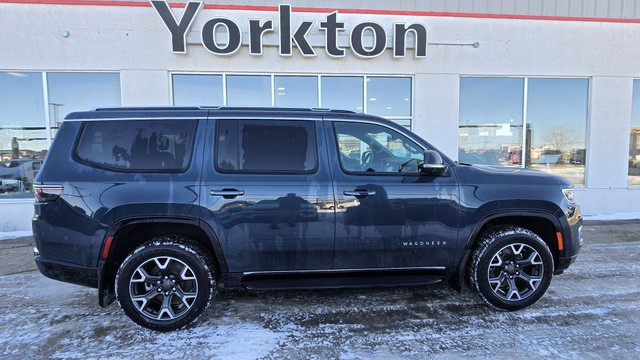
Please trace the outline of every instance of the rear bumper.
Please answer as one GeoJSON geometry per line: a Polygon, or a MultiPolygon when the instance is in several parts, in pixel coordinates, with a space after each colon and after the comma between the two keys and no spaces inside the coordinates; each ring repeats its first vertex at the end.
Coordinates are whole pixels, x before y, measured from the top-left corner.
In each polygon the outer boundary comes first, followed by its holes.
{"type": "Polygon", "coordinates": [[[90,287],[97,288],[98,286],[98,272],[96,268],[92,268],[82,267],[75,265],[45,258],[38,254],[34,259],[39,271],[45,276],[52,279],[90,287]]]}

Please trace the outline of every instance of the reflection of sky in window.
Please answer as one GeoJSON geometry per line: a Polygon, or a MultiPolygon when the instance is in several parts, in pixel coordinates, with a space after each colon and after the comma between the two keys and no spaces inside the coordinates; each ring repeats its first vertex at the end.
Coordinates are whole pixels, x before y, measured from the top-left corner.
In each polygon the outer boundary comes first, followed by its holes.
{"type": "Polygon", "coordinates": [[[318,94],[317,77],[313,76],[275,76],[275,106],[286,107],[306,107],[311,108],[318,107],[318,94]]]}
{"type": "Polygon", "coordinates": [[[121,105],[120,81],[119,73],[48,73],[47,76],[49,99],[50,123],[55,127],[55,120],[61,121],[68,113],[76,111],[86,111],[93,108],[119,106],[121,105]]]}
{"type": "Polygon", "coordinates": [[[342,77],[324,76],[321,78],[322,96],[322,107],[325,108],[349,110],[357,112],[363,112],[363,77],[342,77]]]}
{"type": "Polygon", "coordinates": [[[528,97],[527,122],[531,127],[533,140],[531,144],[533,148],[545,145],[550,132],[555,128],[567,129],[570,133],[566,135],[574,141],[569,148],[585,148],[586,138],[586,127],[588,92],[588,79],[528,79],[528,97]]]}
{"type": "Polygon", "coordinates": [[[41,151],[47,148],[45,127],[42,73],[26,73],[14,72],[10,73],[0,72],[0,129],[0,152],[4,154],[11,152],[11,142],[13,137],[17,137],[20,150],[26,150],[41,151]],[[22,127],[40,128],[41,129],[21,130],[22,127]]]}
{"type": "Polygon", "coordinates": [[[367,78],[367,113],[382,116],[411,116],[411,78],[374,77],[367,78]]]}
{"type": "Polygon", "coordinates": [[[226,77],[227,83],[227,95],[228,105],[233,106],[262,106],[267,107],[271,106],[271,81],[270,76],[231,75],[226,77]]]}
{"type": "Polygon", "coordinates": [[[173,97],[174,105],[200,105],[223,106],[223,84],[221,75],[197,75],[175,74],[172,76],[173,82],[173,97]]]}
{"type": "Polygon", "coordinates": [[[493,124],[507,123],[515,125],[522,125],[523,95],[524,80],[521,78],[461,78],[460,87],[460,126],[470,125],[493,124]]]}
{"type": "Polygon", "coordinates": [[[633,91],[632,106],[631,127],[640,127],[640,80],[633,80],[633,91]]]}
{"type": "Polygon", "coordinates": [[[2,72],[0,75],[0,126],[5,127],[44,127],[44,105],[41,73],[6,73],[2,72]]]}

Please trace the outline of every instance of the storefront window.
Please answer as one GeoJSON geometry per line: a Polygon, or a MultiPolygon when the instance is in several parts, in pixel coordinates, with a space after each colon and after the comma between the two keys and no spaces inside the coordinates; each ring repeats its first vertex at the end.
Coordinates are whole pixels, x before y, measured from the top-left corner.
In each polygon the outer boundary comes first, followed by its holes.
{"type": "Polygon", "coordinates": [[[10,72],[1,72],[0,77],[0,193],[0,198],[31,197],[33,179],[39,170],[48,148],[45,123],[43,85],[42,73],[10,72]]]}
{"type": "Polygon", "coordinates": [[[102,106],[117,106],[121,105],[119,73],[52,73],[32,72],[0,72],[0,199],[15,198],[29,198],[33,196],[32,191],[34,179],[41,167],[50,143],[65,116],[70,112],[87,110],[102,106]],[[45,84],[49,98],[45,99],[45,84]],[[51,128],[51,133],[47,134],[47,128],[51,128]],[[49,127],[46,120],[49,116],[49,127]]]}
{"type": "Polygon", "coordinates": [[[411,120],[411,78],[405,77],[366,77],[367,85],[367,113],[384,117],[395,121],[403,126],[410,127],[411,120]]]}
{"type": "Polygon", "coordinates": [[[498,78],[461,78],[460,91],[459,161],[476,164],[524,167],[552,173],[563,177],[577,185],[584,185],[585,167],[587,150],[586,141],[587,108],[588,94],[588,79],[498,78]]]}
{"type": "Polygon", "coordinates": [[[318,108],[318,78],[315,76],[275,76],[275,106],[284,107],[299,107],[318,108]]]}
{"type": "Polygon", "coordinates": [[[526,166],[533,169],[550,172],[563,177],[575,184],[584,184],[586,153],[586,134],[588,83],[588,79],[528,79],[527,120],[527,140],[526,166]]]}
{"type": "Polygon", "coordinates": [[[93,108],[121,106],[120,79],[118,73],[66,73],[47,73],[47,79],[49,99],[48,101],[49,119],[52,133],[51,138],[55,137],[56,132],[65,116],[71,112],[80,111],[86,111],[93,108]]]}
{"type": "Polygon", "coordinates": [[[630,185],[640,185],[640,80],[634,80],[633,85],[633,93],[632,114],[630,136],[628,171],[628,180],[630,185]]]}
{"type": "Polygon", "coordinates": [[[460,85],[459,159],[460,162],[476,164],[511,166],[521,167],[523,123],[522,117],[524,80],[520,78],[462,78],[460,85]]]}
{"type": "Polygon", "coordinates": [[[354,76],[350,77],[330,76],[321,76],[321,106],[325,108],[349,110],[361,113],[364,112],[363,103],[364,94],[363,93],[363,78],[354,76]]]}
{"type": "Polygon", "coordinates": [[[174,105],[203,105],[244,106],[313,108],[318,107],[366,113],[381,116],[411,129],[412,117],[412,78],[405,76],[394,77],[366,76],[302,75],[272,75],[172,74],[174,105]],[[365,83],[367,96],[365,100],[365,83]],[[226,99],[222,96],[226,92],[226,99]]]}
{"type": "Polygon", "coordinates": [[[185,74],[175,74],[172,76],[173,84],[173,101],[174,105],[191,106],[189,105],[197,106],[201,105],[220,106],[224,105],[223,94],[223,79],[222,75],[207,75],[185,74]]]}
{"type": "Polygon", "coordinates": [[[234,75],[230,75],[226,77],[227,85],[227,105],[232,106],[256,106],[269,107],[272,105],[271,96],[271,76],[234,75]]]}

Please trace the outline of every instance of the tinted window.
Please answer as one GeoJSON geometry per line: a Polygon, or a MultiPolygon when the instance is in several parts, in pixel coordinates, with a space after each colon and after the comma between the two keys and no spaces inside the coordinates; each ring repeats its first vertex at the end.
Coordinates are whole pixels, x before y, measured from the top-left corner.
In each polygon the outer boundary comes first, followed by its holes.
{"type": "Polygon", "coordinates": [[[258,75],[230,75],[226,77],[227,94],[227,105],[232,106],[272,106],[271,85],[271,77],[267,75],[266,76],[258,75]]]}
{"type": "Polygon", "coordinates": [[[360,123],[335,123],[335,128],[341,165],[344,170],[350,172],[407,173],[417,173],[419,164],[423,162],[423,150],[417,144],[398,132],[382,126],[360,123]]]}
{"type": "Polygon", "coordinates": [[[276,90],[275,101],[275,106],[288,107],[318,107],[318,79],[314,76],[275,76],[275,86],[276,90]]]}
{"type": "Polygon", "coordinates": [[[77,156],[84,161],[103,167],[119,170],[161,170],[172,171],[185,169],[190,161],[197,120],[173,120],[171,121],[103,121],[87,123],[77,146],[77,156]]]}
{"type": "Polygon", "coordinates": [[[218,120],[216,150],[217,168],[222,171],[233,172],[267,172],[308,173],[314,171],[317,163],[314,124],[310,121],[275,121],[253,120],[218,120]]]}
{"type": "Polygon", "coordinates": [[[175,74],[172,76],[173,84],[173,105],[224,105],[223,94],[223,79],[222,75],[205,75],[183,74],[175,74]]]}

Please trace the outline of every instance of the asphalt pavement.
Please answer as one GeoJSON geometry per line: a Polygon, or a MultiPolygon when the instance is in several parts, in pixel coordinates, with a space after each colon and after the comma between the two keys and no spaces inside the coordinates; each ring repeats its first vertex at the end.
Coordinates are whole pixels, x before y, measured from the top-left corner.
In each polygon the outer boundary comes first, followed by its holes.
{"type": "Polygon", "coordinates": [[[33,262],[33,238],[26,237],[0,241],[0,359],[62,358],[66,359],[181,358],[206,359],[416,359],[493,358],[529,359],[540,357],[563,359],[637,359],[640,349],[640,221],[586,222],[584,229],[585,244],[576,262],[562,275],[555,277],[546,295],[532,307],[516,312],[503,312],[487,307],[467,288],[460,295],[443,283],[421,288],[372,289],[309,291],[282,291],[262,293],[227,291],[219,294],[212,306],[196,323],[184,329],[166,334],[150,331],[133,324],[114,303],[104,310],[97,305],[97,290],[49,280],[38,273],[33,262]]]}

